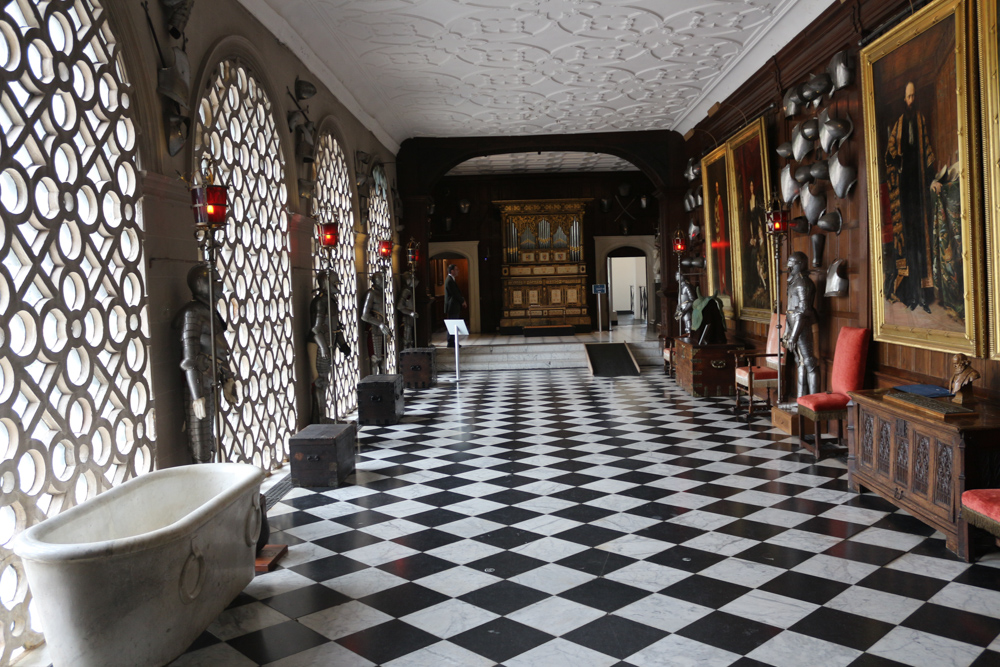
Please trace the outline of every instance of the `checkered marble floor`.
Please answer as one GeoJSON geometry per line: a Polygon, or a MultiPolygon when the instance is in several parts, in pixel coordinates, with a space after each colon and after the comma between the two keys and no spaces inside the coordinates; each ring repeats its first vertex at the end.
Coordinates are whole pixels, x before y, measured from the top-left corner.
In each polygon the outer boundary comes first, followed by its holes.
{"type": "Polygon", "coordinates": [[[584,371],[469,373],[461,383],[406,394],[406,418],[396,427],[363,427],[357,484],[338,489],[293,489],[269,514],[273,542],[292,545],[279,570],[258,576],[175,665],[224,667],[333,665],[550,667],[691,665],[706,666],[941,666],[1000,665],[1000,557],[969,566],[947,553],[941,535],[875,496],[848,493],[843,461],[814,462],[809,455],[763,421],[749,426],[731,416],[727,399],[693,399],[652,368],[638,378],[592,378],[584,371]]]}

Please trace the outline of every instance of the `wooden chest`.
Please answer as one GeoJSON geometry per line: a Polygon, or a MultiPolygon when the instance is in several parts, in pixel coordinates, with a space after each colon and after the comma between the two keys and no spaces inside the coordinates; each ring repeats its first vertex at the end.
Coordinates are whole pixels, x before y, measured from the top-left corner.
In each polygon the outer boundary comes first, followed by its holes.
{"type": "Polygon", "coordinates": [[[707,345],[699,346],[690,338],[677,338],[674,349],[677,383],[694,397],[727,396],[735,395],[735,351],[745,349],[741,344],[707,345]]]}
{"type": "Polygon", "coordinates": [[[346,424],[316,424],[310,425],[289,438],[290,460],[290,476],[292,484],[299,487],[339,487],[355,469],[355,449],[357,438],[356,426],[352,423],[346,424]]]}
{"type": "Polygon", "coordinates": [[[380,375],[371,375],[361,380],[358,385],[358,424],[363,425],[389,425],[398,423],[404,413],[404,397],[403,376],[398,374],[384,374],[380,375]]]}
{"type": "Polygon", "coordinates": [[[402,351],[400,355],[400,366],[401,367],[405,388],[425,388],[433,386],[437,380],[437,372],[435,360],[436,348],[430,346],[426,348],[413,348],[402,351]]]}
{"type": "Polygon", "coordinates": [[[991,404],[981,403],[975,405],[976,412],[968,417],[948,421],[924,415],[912,408],[883,401],[884,389],[852,392],[855,432],[849,441],[848,468],[849,489],[858,493],[867,488],[946,535],[946,547],[962,558],[969,559],[968,528],[960,519],[962,493],[966,490],[1000,487],[1000,408],[991,404]]]}

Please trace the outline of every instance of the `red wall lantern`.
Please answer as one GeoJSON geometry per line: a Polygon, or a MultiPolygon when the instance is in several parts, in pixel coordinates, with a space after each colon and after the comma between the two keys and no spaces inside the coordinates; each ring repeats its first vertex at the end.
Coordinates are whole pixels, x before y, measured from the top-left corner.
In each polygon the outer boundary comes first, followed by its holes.
{"type": "Polygon", "coordinates": [[[390,258],[392,251],[392,241],[379,241],[378,248],[378,253],[379,257],[386,259],[390,258]]]}
{"type": "Polygon", "coordinates": [[[321,247],[326,248],[332,248],[339,242],[339,228],[337,223],[331,222],[329,223],[319,223],[319,242],[321,247]]]}
{"type": "Polygon", "coordinates": [[[766,215],[766,220],[767,232],[770,234],[775,234],[779,235],[787,232],[790,217],[790,213],[786,210],[782,210],[776,196],[772,201],[766,215]]]}
{"type": "Polygon", "coordinates": [[[685,252],[687,248],[687,242],[685,236],[679,228],[675,233],[673,239],[672,245],[674,253],[680,254],[685,252]]]}
{"type": "Polygon", "coordinates": [[[406,248],[407,254],[407,260],[409,264],[416,264],[419,260],[419,244],[412,237],[406,248]]]}
{"type": "Polygon", "coordinates": [[[218,228],[225,225],[228,206],[228,193],[226,187],[214,185],[196,187],[191,189],[192,204],[195,214],[195,220],[197,225],[207,226],[211,228],[218,228]]]}

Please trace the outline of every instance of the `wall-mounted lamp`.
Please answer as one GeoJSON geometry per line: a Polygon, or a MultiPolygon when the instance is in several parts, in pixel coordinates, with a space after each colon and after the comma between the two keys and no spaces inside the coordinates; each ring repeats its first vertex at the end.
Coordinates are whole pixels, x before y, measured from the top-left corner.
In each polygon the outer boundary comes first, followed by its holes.
{"type": "Polygon", "coordinates": [[[392,251],[392,241],[385,240],[379,241],[378,248],[378,254],[380,258],[387,259],[391,257],[392,251]]]}
{"type": "Polygon", "coordinates": [[[192,207],[194,211],[196,225],[216,229],[225,226],[228,205],[228,192],[226,187],[214,185],[203,185],[191,189],[192,207]]]}
{"type": "Polygon", "coordinates": [[[790,215],[788,211],[782,210],[777,197],[773,197],[766,215],[766,225],[767,233],[773,235],[781,235],[787,233],[789,223],[790,215]]]}
{"type": "Polygon", "coordinates": [[[471,203],[468,199],[463,199],[458,202],[460,212],[467,215],[470,209],[471,203]]]}
{"type": "Polygon", "coordinates": [[[427,211],[429,215],[433,215],[435,211],[435,207],[436,207],[434,203],[431,203],[428,207],[428,211],[427,211]]]}
{"type": "Polygon", "coordinates": [[[640,198],[640,208],[642,209],[646,209],[648,203],[647,196],[643,194],[640,198]]]}
{"type": "Polygon", "coordinates": [[[673,235],[672,248],[675,253],[679,255],[684,253],[687,249],[687,240],[683,232],[678,228],[673,235]]]}
{"type": "Polygon", "coordinates": [[[416,264],[419,259],[419,244],[412,236],[406,247],[407,259],[408,264],[412,265],[416,264]]]}
{"type": "Polygon", "coordinates": [[[333,222],[319,223],[319,242],[322,248],[332,248],[339,242],[339,227],[337,223],[333,222]]]}
{"type": "Polygon", "coordinates": [[[619,196],[623,197],[627,197],[631,190],[631,186],[628,182],[624,182],[619,184],[617,188],[618,190],[619,196]]]}
{"type": "Polygon", "coordinates": [[[602,198],[600,201],[600,209],[602,213],[607,213],[610,211],[611,201],[609,198],[602,198]]]}

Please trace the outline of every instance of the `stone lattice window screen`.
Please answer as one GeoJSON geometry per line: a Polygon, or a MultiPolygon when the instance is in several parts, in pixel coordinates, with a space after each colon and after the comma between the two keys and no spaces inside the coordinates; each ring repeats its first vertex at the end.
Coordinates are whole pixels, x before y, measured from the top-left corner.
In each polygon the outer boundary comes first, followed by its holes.
{"type": "Polygon", "coordinates": [[[7,0],[0,11],[0,206],[4,223],[0,246],[0,582],[0,623],[3,642],[0,663],[4,665],[42,640],[28,615],[31,598],[21,563],[10,550],[12,538],[23,529],[153,468],[155,451],[143,245],[144,231],[139,207],[137,151],[127,76],[103,6],[96,0],[69,2],[7,0]]]}
{"type": "MultiPolygon", "coordinates": [[[[357,293],[354,220],[348,169],[344,153],[339,143],[329,132],[320,138],[316,152],[316,190],[313,202],[313,216],[320,222],[339,222],[339,240],[333,252],[333,268],[340,287],[331,295],[337,310],[345,339],[351,348],[351,354],[346,357],[335,347],[333,384],[327,401],[336,400],[338,416],[342,417],[358,408],[356,387],[359,380],[357,293]]],[[[313,236],[315,266],[316,270],[325,269],[324,261],[316,251],[318,227],[313,236]]]]}
{"type": "Polygon", "coordinates": [[[236,404],[220,399],[223,460],[250,463],[266,470],[279,466],[288,456],[288,439],[296,427],[295,381],[291,297],[291,282],[284,160],[270,100],[255,78],[238,61],[226,60],[217,65],[197,110],[198,117],[194,137],[195,168],[203,173],[211,173],[216,183],[228,187],[230,202],[223,240],[218,250],[217,268],[224,284],[221,309],[228,322],[226,336],[232,350],[231,361],[236,380],[236,404]]]}
{"type": "Polygon", "coordinates": [[[385,291],[386,297],[386,315],[392,334],[386,337],[385,364],[385,373],[396,374],[397,363],[395,334],[396,330],[396,318],[394,288],[391,270],[391,259],[381,259],[378,252],[379,241],[392,241],[392,233],[389,209],[388,184],[384,169],[381,165],[376,165],[372,171],[372,181],[368,205],[368,244],[367,251],[369,273],[379,270],[386,271],[385,291]]]}

